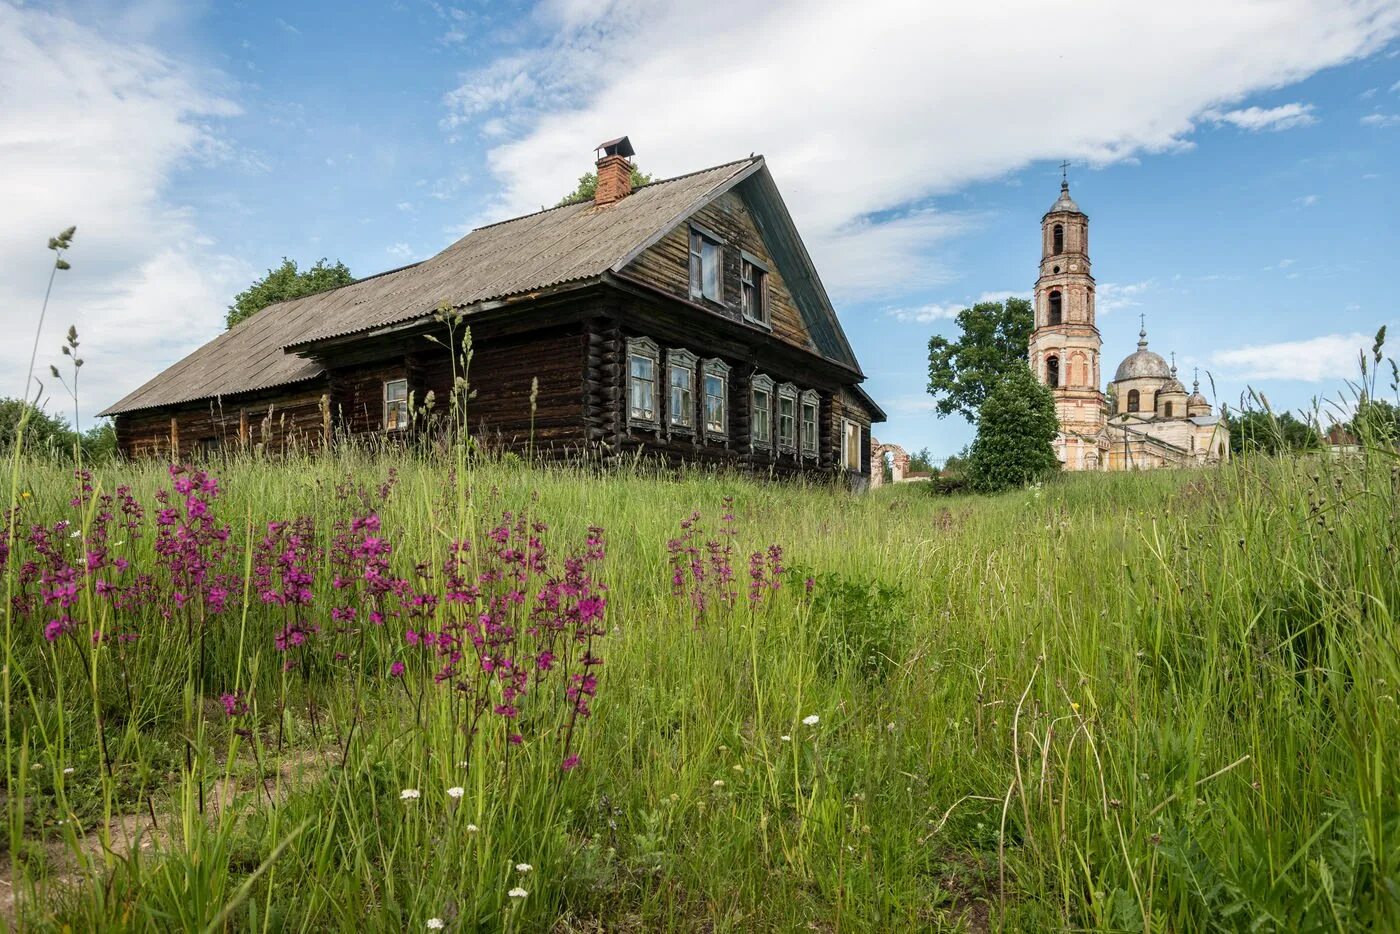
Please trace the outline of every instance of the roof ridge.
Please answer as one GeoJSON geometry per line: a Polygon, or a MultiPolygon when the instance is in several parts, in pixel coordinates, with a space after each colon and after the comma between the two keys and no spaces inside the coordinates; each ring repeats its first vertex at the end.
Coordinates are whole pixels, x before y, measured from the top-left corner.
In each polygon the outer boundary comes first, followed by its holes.
{"type": "Polygon", "coordinates": [[[265,310],[281,305],[287,305],[305,298],[329,294],[365,282],[421,265],[425,260],[421,260],[401,266],[378,272],[359,278],[354,279],[350,282],[303,295],[282,299],[271,303],[242,319],[230,328],[226,328],[223,333],[227,333],[262,314],[265,310]]]}
{"type": "MultiPolygon", "coordinates": [[[[731,166],[758,161],[763,158],[760,153],[744,158],[714,165],[667,178],[650,181],[633,189],[634,192],[643,189],[670,183],[731,166]]],[[[597,199],[589,199],[585,201],[576,201],[560,204],[475,227],[470,232],[488,229],[580,204],[594,204],[597,199]]]]}

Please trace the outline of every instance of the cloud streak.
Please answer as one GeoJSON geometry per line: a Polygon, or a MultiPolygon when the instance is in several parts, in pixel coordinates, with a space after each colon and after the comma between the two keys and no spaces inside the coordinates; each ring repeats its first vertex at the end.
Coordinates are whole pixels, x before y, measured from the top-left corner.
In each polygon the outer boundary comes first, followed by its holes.
{"type": "Polygon", "coordinates": [[[1280,380],[1311,382],[1335,382],[1359,372],[1359,354],[1370,350],[1376,338],[1358,332],[1329,334],[1307,339],[1245,346],[1235,349],[1216,352],[1211,358],[1212,366],[1237,379],[1280,380]]]}

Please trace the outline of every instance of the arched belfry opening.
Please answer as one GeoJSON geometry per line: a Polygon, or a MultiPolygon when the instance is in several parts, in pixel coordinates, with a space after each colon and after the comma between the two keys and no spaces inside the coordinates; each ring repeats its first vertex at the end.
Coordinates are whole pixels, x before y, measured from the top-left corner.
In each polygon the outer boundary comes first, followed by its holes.
{"type": "Polygon", "coordinates": [[[1140,409],[1140,393],[1138,389],[1133,389],[1128,392],[1127,401],[1127,412],[1138,412],[1140,409]]]}
{"type": "Polygon", "coordinates": [[[1046,384],[1051,388],[1058,388],[1060,384],[1060,362],[1057,356],[1052,355],[1047,358],[1046,367],[1046,384]]]}
{"type": "Polygon", "coordinates": [[[1055,224],[1053,227],[1053,254],[1058,255],[1064,252],[1064,228],[1062,224],[1055,224]]]}
{"type": "Polygon", "coordinates": [[[1048,299],[1048,324],[1053,326],[1061,324],[1063,319],[1063,306],[1062,293],[1057,290],[1050,293],[1048,299]]]}

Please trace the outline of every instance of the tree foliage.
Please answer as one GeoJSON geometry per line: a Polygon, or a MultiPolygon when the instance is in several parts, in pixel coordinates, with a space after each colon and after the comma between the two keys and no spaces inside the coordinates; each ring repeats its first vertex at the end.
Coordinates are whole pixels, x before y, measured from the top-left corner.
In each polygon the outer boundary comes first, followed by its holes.
{"type": "Polygon", "coordinates": [[[1290,412],[1275,413],[1267,409],[1249,409],[1227,415],[1226,423],[1230,433],[1231,454],[1259,453],[1274,454],[1318,449],[1322,441],[1315,426],[1295,416],[1290,412]]]}
{"type": "Polygon", "coordinates": [[[78,435],[63,416],[50,413],[28,402],[14,398],[0,397],[0,452],[10,453],[20,434],[20,423],[27,410],[30,416],[24,428],[23,439],[25,450],[32,455],[67,462],[73,458],[75,442],[80,443],[84,460],[99,461],[112,457],[116,453],[115,433],[110,423],[105,421],[78,435]]]}
{"type": "Polygon", "coordinates": [[[977,435],[972,445],[967,464],[967,479],[972,488],[980,492],[995,492],[1044,480],[1059,468],[1052,443],[1059,429],[1053,397],[1049,389],[1039,382],[1024,361],[1020,361],[994,385],[979,411],[977,435]]]}
{"type": "Polygon", "coordinates": [[[941,417],[958,413],[969,421],[976,421],[980,410],[992,391],[1004,377],[1025,366],[1030,335],[1035,325],[1031,303],[1022,298],[1011,298],[1003,302],[981,302],[958,313],[956,320],[962,334],[954,341],[936,335],[929,340],[929,374],[928,391],[935,399],[935,409],[941,417]]]}
{"type": "Polygon", "coordinates": [[[1363,396],[1359,402],[1353,418],[1346,423],[1345,427],[1350,434],[1369,446],[1395,445],[1400,442],[1400,406],[1383,399],[1373,399],[1363,396]]]}
{"type": "Polygon", "coordinates": [[[273,269],[236,296],[227,313],[226,326],[230,328],[271,304],[313,294],[352,283],[355,279],[346,265],[340,260],[331,265],[325,257],[304,271],[300,271],[295,261],[284,257],[281,265],[273,269]]]}
{"type": "MultiPolygon", "coordinates": [[[[593,200],[596,194],[597,182],[597,172],[588,172],[580,176],[575,190],[561,198],[556,207],[593,200]]],[[[634,164],[631,169],[631,184],[634,189],[653,181],[653,176],[640,171],[634,164]]]]}

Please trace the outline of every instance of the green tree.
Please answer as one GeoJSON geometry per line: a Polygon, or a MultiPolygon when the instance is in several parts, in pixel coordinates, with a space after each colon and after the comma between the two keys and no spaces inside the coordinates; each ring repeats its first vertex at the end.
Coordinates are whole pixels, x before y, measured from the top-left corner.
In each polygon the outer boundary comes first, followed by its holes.
{"type": "Polygon", "coordinates": [[[1232,454],[1259,453],[1275,454],[1317,449],[1322,441],[1316,427],[1286,411],[1278,414],[1266,409],[1250,409],[1236,413],[1229,413],[1225,420],[1230,433],[1230,446],[1232,454]]]}
{"type": "MultiPolygon", "coordinates": [[[[593,200],[596,194],[597,180],[597,172],[588,172],[580,176],[575,190],[562,198],[555,206],[557,207],[587,201],[593,200]]],[[[642,173],[634,164],[631,169],[631,184],[634,189],[651,182],[653,178],[650,174],[642,173]]]]}
{"type": "Polygon", "coordinates": [[[995,492],[1039,481],[1053,474],[1059,468],[1052,444],[1059,429],[1053,397],[1049,389],[1039,382],[1023,360],[995,384],[979,411],[977,435],[972,445],[967,464],[967,478],[974,491],[995,492]]]}
{"type": "Polygon", "coordinates": [[[1393,445],[1400,443],[1400,406],[1382,399],[1373,399],[1363,396],[1359,402],[1354,416],[1345,426],[1349,432],[1364,443],[1372,446],[1393,445]]]}
{"type": "Polygon", "coordinates": [[[284,257],[282,264],[236,295],[233,304],[229,306],[225,324],[229,329],[271,304],[313,294],[352,283],[355,279],[346,265],[340,261],[331,264],[324,258],[304,271],[299,271],[295,261],[284,257]]]}
{"type": "Polygon", "coordinates": [[[24,448],[30,455],[71,463],[75,442],[80,443],[84,460],[90,463],[107,460],[116,455],[115,434],[110,422],[104,420],[79,436],[63,416],[49,412],[26,401],[0,396],[0,452],[10,453],[19,435],[20,422],[26,411],[30,414],[24,429],[24,448]]]}
{"type": "Polygon", "coordinates": [[[933,458],[928,446],[910,454],[909,470],[915,472],[920,472],[935,473],[936,471],[933,462],[933,458]]]}
{"type": "Polygon", "coordinates": [[[936,399],[935,410],[943,417],[956,413],[973,422],[993,389],[1006,375],[1024,367],[1034,321],[1031,303],[1025,299],[1011,298],[1003,302],[982,302],[961,311],[955,318],[962,334],[953,342],[939,335],[929,340],[929,373],[928,392],[936,399]]]}

